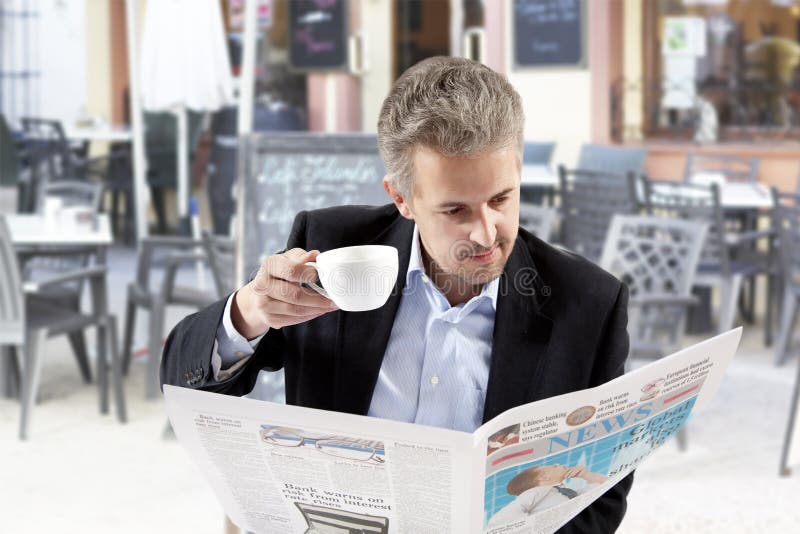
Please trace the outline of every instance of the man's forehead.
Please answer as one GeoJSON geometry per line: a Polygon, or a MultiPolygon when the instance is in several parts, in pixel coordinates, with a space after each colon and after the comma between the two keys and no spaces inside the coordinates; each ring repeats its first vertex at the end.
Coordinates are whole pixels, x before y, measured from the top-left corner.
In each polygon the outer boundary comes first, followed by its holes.
{"type": "Polygon", "coordinates": [[[414,161],[415,184],[419,190],[424,190],[426,195],[445,196],[494,196],[507,189],[516,187],[519,179],[519,166],[515,151],[506,149],[476,155],[460,156],[445,156],[430,149],[426,149],[416,152],[414,161]]]}

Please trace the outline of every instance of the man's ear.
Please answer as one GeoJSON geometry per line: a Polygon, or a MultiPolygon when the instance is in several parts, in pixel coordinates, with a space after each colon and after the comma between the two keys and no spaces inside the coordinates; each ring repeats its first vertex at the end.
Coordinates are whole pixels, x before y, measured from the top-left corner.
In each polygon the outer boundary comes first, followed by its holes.
{"type": "Polygon", "coordinates": [[[402,216],[410,220],[413,220],[413,214],[406,199],[395,189],[391,178],[388,175],[383,177],[383,187],[395,205],[402,216]]]}

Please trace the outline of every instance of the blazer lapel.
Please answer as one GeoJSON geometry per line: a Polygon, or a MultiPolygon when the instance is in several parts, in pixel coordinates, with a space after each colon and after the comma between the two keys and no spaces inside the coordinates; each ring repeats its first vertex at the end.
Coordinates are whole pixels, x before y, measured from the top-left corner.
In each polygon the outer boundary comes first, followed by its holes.
{"type": "Polygon", "coordinates": [[[490,371],[483,417],[485,422],[509,409],[531,401],[531,392],[536,391],[537,383],[541,376],[553,324],[552,320],[542,311],[547,302],[548,288],[537,272],[527,247],[518,236],[511,255],[501,276],[494,327],[490,371]]]}
{"type": "Polygon", "coordinates": [[[339,312],[338,337],[341,348],[338,352],[335,364],[335,376],[334,403],[336,411],[365,415],[368,411],[383,359],[406,280],[414,223],[399,216],[397,220],[369,244],[380,244],[393,246],[398,249],[398,278],[394,289],[386,304],[377,310],[355,313],[339,312]]]}

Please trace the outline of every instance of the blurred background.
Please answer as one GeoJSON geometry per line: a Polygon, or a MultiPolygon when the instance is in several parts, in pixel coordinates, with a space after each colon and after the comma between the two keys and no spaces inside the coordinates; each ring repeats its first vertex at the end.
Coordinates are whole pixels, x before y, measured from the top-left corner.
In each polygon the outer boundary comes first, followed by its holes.
{"type": "MultiPolygon", "coordinates": [[[[412,64],[434,55],[464,56],[484,63],[507,77],[522,97],[526,117],[520,225],[544,239],[588,257],[630,285],[631,368],[735,326],[744,325],[743,343],[713,404],[639,469],[620,532],[793,532],[800,523],[800,439],[796,316],[800,282],[800,0],[0,0],[0,472],[1,532],[233,532],[209,485],[172,436],[158,388],[157,370],[164,337],[183,316],[229,294],[257,268],[260,258],[283,248],[294,213],[335,204],[386,204],[375,134],[380,106],[394,80],[412,64]]],[[[263,376],[250,396],[282,402],[282,376],[263,376]]]]}

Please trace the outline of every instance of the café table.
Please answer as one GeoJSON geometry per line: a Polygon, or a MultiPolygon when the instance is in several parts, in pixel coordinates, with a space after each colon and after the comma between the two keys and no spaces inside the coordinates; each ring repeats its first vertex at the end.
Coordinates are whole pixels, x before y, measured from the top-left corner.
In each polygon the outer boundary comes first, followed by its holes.
{"type": "Polygon", "coordinates": [[[559,185],[558,175],[547,166],[543,165],[530,164],[528,165],[523,165],[521,171],[521,201],[536,204],[542,204],[543,199],[547,199],[549,204],[552,206],[554,202],[554,197],[559,185]]]}
{"type": "Polygon", "coordinates": [[[98,123],[96,124],[81,126],[67,126],[65,129],[65,135],[69,140],[87,142],[97,141],[112,142],[131,142],[132,138],[132,131],[129,125],[112,125],[105,123],[98,123]]]}
{"type": "MultiPolygon", "coordinates": [[[[758,183],[735,183],[728,182],[718,184],[720,195],[720,204],[723,209],[727,211],[736,210],[752,210],[757,211],[764,210],[768,210],[772,208],[772,199],[770,188],[764,184],[758,183]]],[[[682,194],[691,195],[697,195],[699,198],[705,195],[702,191],[687,191],[682,194]]],[[[653,188],[658,192],[660,184],[655,184],[653,188]]]]}
{"type": "MultiPolygon", "coordinates": [[[[21,257],[35,257],[39,255],[57,254],[66,251],[92,254],[96,265],[103,266],[106,262],[106,250],[113,242],[109,218],[106,214],[93,215],[93,220],[85,223],[74,223],[62,220],[51,220],[40,214],[9,214],[5,216],[12,243],[21,257]]],[[[108,361],[99,355],[106,353],[101,349],[106,346],[105,329],[99,329],[97,337],[98,371],[98,384],[101,392],[100,407],[102,413],[108,413],[108,361]]],[[[99,315],[108,315],[107,278],[103,284],[99,295],[93,295],[94,308],[99,315]]],[[[0,358],[0,391],[4,396],[8,396],[6,375],[9,371],[7,367],[8,363],[5,358],[0,358]]],[[[110,326],[111,334],[112,350],[116,350],[116,327],[112,318],[110,326]]],[[[112,379],[121,384],[121,371],[118,364],[112,370],[112,379]]],[[[117,398],[119,416],[124,419],[124,399],[117,398]]],[[[23,282],[24,288],[33,282],[23,282]]]]}

